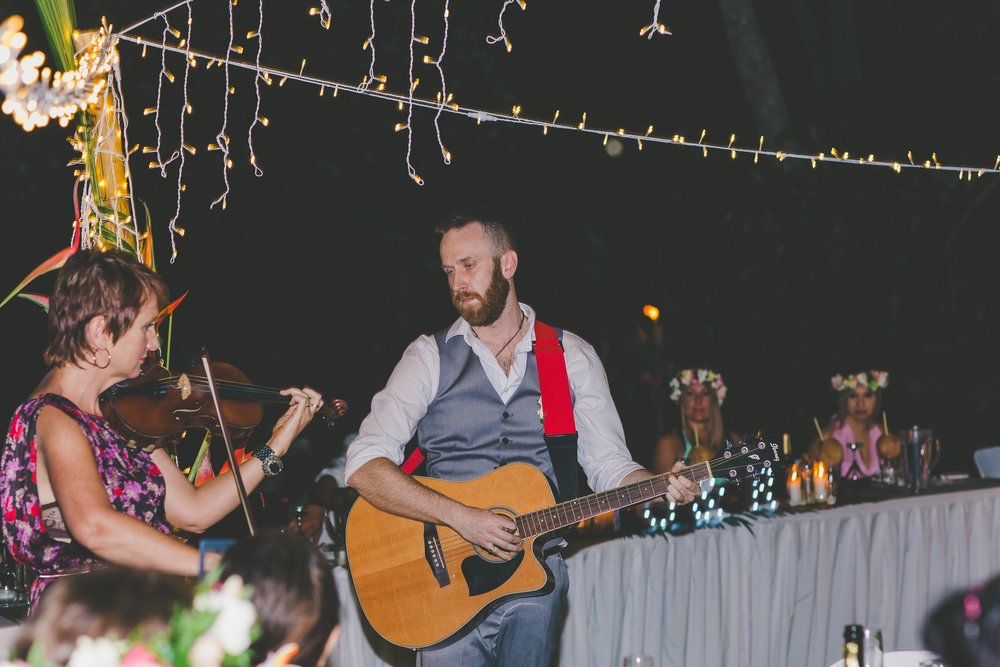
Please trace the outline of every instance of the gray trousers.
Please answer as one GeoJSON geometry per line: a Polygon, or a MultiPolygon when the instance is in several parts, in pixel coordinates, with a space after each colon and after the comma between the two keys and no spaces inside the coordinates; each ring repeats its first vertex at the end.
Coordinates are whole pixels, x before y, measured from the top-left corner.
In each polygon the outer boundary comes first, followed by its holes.
{"type": "Polygon", "coordinates": [[[457,666],[494,667],[549,667],[559,643],[564,619],[569,582],[567,569],[561,555],[557,553],[546,557],[546,563],[554,576],[555,588],[546,595],[516,598],[497,607],[475,627],[456,639],[438,647],[419,650],[415,667],[453,667],[457,666]]]}

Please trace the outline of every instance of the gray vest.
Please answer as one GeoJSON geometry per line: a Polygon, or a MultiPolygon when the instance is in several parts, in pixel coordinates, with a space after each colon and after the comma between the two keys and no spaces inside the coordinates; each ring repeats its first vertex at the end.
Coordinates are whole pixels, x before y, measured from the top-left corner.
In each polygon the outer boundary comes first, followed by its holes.
{"type": "MultiPolygon", "coordinates": [[[[438,391],[417,428],[418,442],[426,458],[428,477],[462,481],[479,477],[503,465],[514,462],[524,462],[536,466],[556,486],[552,464],[544,437],[543,425],[539,416],[540,390],[535,352],[529,352],[523,380],[506,406],[489,381],[479,359],[460,334],[446,342],[447,328],[434,335],[440,357],[440,378],[438,391]]],[[[563,331],[556,330],[561,340],[563,331]]]]}

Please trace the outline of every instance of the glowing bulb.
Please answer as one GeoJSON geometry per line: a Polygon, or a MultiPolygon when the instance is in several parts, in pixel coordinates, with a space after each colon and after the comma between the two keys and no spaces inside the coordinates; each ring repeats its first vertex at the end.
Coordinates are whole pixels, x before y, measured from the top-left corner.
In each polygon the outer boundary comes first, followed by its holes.
{"type": "Polygon", "coordinates": [[[660,312],[659,308],[653,305],[648,304],[643,306],[642,313],[649,319],[654,322],[658,321],[660,316],[660,312]]]}

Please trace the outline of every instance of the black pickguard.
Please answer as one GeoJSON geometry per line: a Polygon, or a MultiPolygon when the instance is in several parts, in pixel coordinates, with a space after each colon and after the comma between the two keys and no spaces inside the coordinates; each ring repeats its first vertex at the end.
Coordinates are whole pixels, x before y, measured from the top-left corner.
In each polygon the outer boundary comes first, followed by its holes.
{"type": "Polygon", "coordinates": [[[522,550],[511,561],[491,562],[474,555],[464,559],[461,566],[463,574],[469,589],[470,596],[480,595],[496,589],[504,584],[515,572],[524,558],[524,553],[522,550]]]}

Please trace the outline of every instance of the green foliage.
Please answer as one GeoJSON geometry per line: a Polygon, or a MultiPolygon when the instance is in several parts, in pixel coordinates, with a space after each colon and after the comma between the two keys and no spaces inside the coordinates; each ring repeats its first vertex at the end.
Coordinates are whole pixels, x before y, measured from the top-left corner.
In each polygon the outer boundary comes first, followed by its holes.
{"type": "Polygon", "coordinates": [[[66,71],[75,69],[76,65],[72,40],[72,34],[76,29],[76,17],[75,6],[72,0],[35,0],[56,64],[60,70],[66,71]]]}

